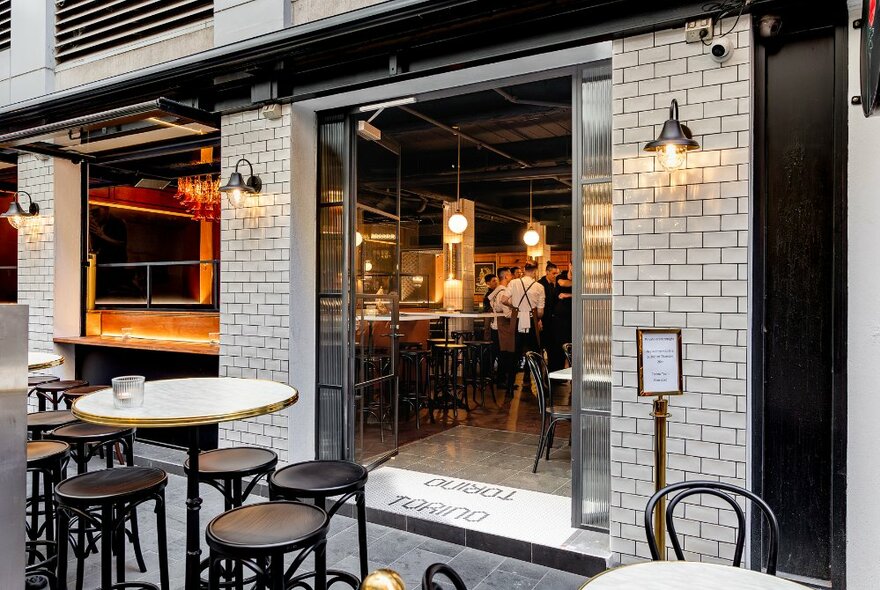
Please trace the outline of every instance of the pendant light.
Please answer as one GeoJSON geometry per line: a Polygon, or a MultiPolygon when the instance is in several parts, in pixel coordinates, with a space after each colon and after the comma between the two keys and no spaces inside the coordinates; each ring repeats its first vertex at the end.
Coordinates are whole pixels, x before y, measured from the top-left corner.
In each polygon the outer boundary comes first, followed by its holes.
{"type": "Polygon", "coordinates": [[[468,226],[468,221],[461,211],[460,188],[461,149],[461,135],[456,126],[456,133],[458,137],[457,160],[456,205],[455,212],[450,216],[447,223],[450,231],[455,234],[463,234],[466,230],[468,226]]]}
{"type": "Polygon", "coordinates": [[[700,148],[699,143],[694,139],[690,130],[687,126],[681,124],[679,120],[679,109],[677,99],[672,99],[669,111],[669,119],[665,122],[660,134],[657,139],[646,144],[644,151],[655,151],[658,162],[663,169],[670,172],[681,168],[684,164],[686,152],[700,148]]]}
{"type": "Polygon", "coordinates": [[[532,211],[532,201],[533,197],[532,190],[532,182],[530,179],[529,196],[529,223],[526,231],[523,236],[523,240],[526,245],[530,247],[536,246],[540,241],[540,234],[533,228],[532,211]]]}

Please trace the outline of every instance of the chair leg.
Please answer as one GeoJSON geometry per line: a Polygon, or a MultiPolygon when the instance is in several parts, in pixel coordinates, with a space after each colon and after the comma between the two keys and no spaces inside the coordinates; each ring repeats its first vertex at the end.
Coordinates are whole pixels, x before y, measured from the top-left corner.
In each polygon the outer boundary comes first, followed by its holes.
{"type": "Polygon", "coordinates": [[[101,510],[101,589],[107,589],[113,586],[112,547],[114,535],[113,518],[113,507],[108,503],[101,510]]]}
{"type": "Polygon", "coordinates": [[[131,526],[130,538],[133,546],[138,567],[140,572],[145,573],[147,570],[142,553],[140,544],[137,512],[136,508],[132,509],[130,518],[131,526]]]}
{"type": "Polygon", "coordinates": [[[356,496],[356,500],[358,527],[358,538],[361,582],[365,579],[368,573],[367,533],[367,523],[365,501],[365,492],[361,492],[356,496]]]}
{"type": "Polygon", "coordinates": [[[160,581],[160,586],[161,590],[170,590],[169,571],[167,548],[166,517],[164,491],[160,493],[156,503],[155,513],[157,518],[157,544],[159,565],[160,581]]]}
{"type": "Polygon", "coordinates": [[[219,568],[219,561],[215,553],[211,550],[208,563],[208,571],[209,577],[208,590],[216,590],[219,586],[220,581],[219,568]]]}
{"type": "Polygon", "coordinates": [[[327,576],[326,553],[326,538],[317,544],[315,548],[315,590],[327,590],[327,576]]]}
{"type": "Polygon", "coordinates": [[[122,517],[123,511],[118,509],[114,517],[114,521],[119,521],[119,526],[113,526],[113,545],[116,556],[117,582],[125,582],[125,523],[122,517]]]}
{"type": "Polygon", "coordinates": [[[284,590],[284,575],[285,577],[283,554],[282,552],[276,552],[271,556],[270,571],[270,585],[271,590],[284,590]]]}
{"type": "Polygon", "coordinates": [[[27,531],[27,536],[29,540],[36,540],[39,536],[39,522],[38,518],[39,514],[40,487],[39,482],[39,470],[33,469],[28,471],[31,477],[30,515],[30,525],[27,531]]]}
{"type": "Polygon", "coordinates": [[[56,540],[55,533],[55,525],[56,515],[53,496],[55,477],[55,469],[47,471],[41,471],[44,482],[45,512],[45,522],[46,540],[51,541],[56,540]]]}
{"type": "Polygon", "coordinates": [[[547,434],[546,459],[548,462],[550,459],[550,454],[554,440],[555,430],[557,422],[555,420],[550,423],[547,434]]]}
{"type": "Polygon", "coordinates": [[[533,473],[536,473],[537,469],[538,463],[543,452],[544,447],[546,439],[548,433],[546,420],[546,416],[542,416],[542,423],[541,434],[537,451],[533,467],[533,473]]]}
{"type": "Polygon", "coordinates": [[[64,509],[59,509],[59,523],[57,547],[57,561],[56,568],[57,584],[58,590],[67,590],[67,565],[68,555],[70,516],[64,509]]]}

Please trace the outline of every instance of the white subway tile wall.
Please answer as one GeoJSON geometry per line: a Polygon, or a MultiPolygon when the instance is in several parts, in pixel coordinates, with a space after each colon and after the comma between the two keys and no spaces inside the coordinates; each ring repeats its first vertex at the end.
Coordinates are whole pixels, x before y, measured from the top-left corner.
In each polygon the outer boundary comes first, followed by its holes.
{"type": "MultiPolygon", "coordinates": [[[[27,220],[18,233],[18,303],[29,305],[29,350],[53,352],[54,288],[54,160],[30,154],[21,154],[18,161],[18,189],[29,193],[40,208],[39,216],[27,220]]],[[[23,204],[27,208],[27,198],[22,198],[23,204]]]]}
{"type": "MultiPolygon", "coordinates": [[[[288,383],[289,322],[290,318],[290,241],[291,121],[289,105],[284,105],[280,119],[270,120],[261,116],[259,109],[223,116],[221,130],[222,178],[225,183],[240,157],[248,158],[263,183],[262,194],[250,199],[243,209],[232,209],[224,198],[221,226],[220,325],[221,337],[220,376],[268,379],[288,383]]],[[[272,448],[284,462],[288,454],[288,426],[287,411],[247,420],[221,424],[219,434],[220,446],[250,445],[272,448]]],[[[297,310],[308,321],[313,321],[313,310],[297,310]]],[[[244,165],[238,169],[247,179],[248,167],[244,165]]]]}
{"type": "MultiPolygon", "coordinates": [[[[613,258],[614,295],[612,439],[612,550],[617,560],[626,563],[650,557],[642,524],[644,507],[653,490],[653,424],[650,399],[637,398],[636,328],[645,327],[682,327],[685,395],[670,400],[667,483],[698,479],[720,480],[746,486],[747,421],[746,376],[749,173],[750,168],[751,38],[749,19],[744,16],[735,26],[732,19],[719,25],[736,47],[730,60],[720,65],[711,59],[708,45],[684,43],[684,29],[656,32],[613,41],[613,133],[614,185],[613,258]],[[673,98],[679,100],[681,120],[692,129],[702,149],[688,155],[685,169],[670,173],[661,169],[654,158],[643,151],[644,144],[658,135],[673,98]]],[[[684,518],[676,521],[689,559],[721,562],[733,554],[735,517],[712,498],[692,499],[679,508],[684,518]]]]}

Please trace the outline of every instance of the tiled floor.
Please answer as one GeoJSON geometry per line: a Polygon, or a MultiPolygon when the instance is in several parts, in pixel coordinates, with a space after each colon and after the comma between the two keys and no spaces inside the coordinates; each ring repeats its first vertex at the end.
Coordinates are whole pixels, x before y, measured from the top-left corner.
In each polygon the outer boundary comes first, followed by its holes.
{"type": "MultiPolygon", "coordinates": [[[[543,590],[573,590],[580,587],[585,581],[583,577],[537,565],[488,553],[382,526],[368,524],[370,571],[387,566],[400,573],[408,588],[418,588],[423,571],[428,565],[439,562],[448,563],[457,570],[471,590],[530,590],[537,587],[543,590]]],[[[185,540],[185,481],[181,476],[169,475],[169,484],[166,491],[171,585],[174,590],[183,588],[185,540]]],[[[332,568],[357,573],[358,567],[355,521],[338,515],[333,518],[328,546],[328,565],[332,568]]],[[[141,510],[139,516],[143,548],[149,571],[145,575],[136,571],[130,547],[128,551],[128,579],[158,582],[155,528],[155,518],[150,510],[141,510]]],[[[222,510],[222,504],[218,493],[203,486],[202,526],[222,510]]],[[[87,560],[85,589],[99,588],[99,557],[92,556],[87,560]]],[[[71,563],[71,580],[76,567],[71,563]]],[[[311,559],[306,565],[311,568],[311,559]]]]}
{"type": "Polygon", "coordinates": [[[538,435],[459,425],[450,429],[401,447],[399,455],[388,462],[389,466],[500,485],[571,497],[571,450],[566,432],[555,437],[550,461],[540,459],[537,474],[531,472],[538,443],[538,435]]]}

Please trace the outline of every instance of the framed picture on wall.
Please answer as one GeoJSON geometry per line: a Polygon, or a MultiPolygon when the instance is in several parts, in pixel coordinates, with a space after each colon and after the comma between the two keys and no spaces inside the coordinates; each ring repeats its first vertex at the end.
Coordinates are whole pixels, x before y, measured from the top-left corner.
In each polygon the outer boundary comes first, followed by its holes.
{"type": "Polygon", "coordinates": [[[475,280],[475,294],[480,295],[485,295],[489,291],[485,281],[485,277],[490,274],[495,274],[496,266],[494,262],[484,262],[482,263],[475,263],[475,270],[474,274],[475,280]]]}

